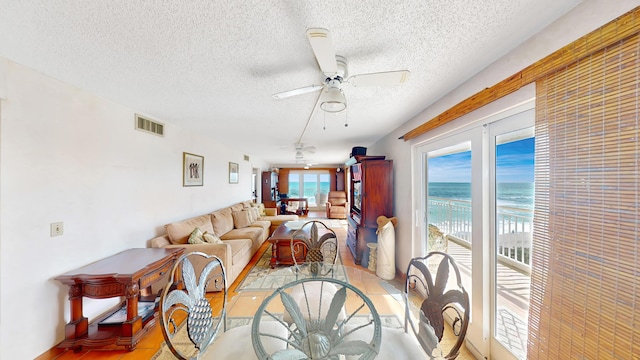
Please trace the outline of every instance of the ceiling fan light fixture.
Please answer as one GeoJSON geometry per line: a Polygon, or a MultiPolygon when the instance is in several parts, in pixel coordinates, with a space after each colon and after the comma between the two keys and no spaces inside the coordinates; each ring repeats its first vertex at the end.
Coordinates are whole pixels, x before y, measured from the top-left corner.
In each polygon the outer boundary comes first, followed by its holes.
{"type": "Polygon", "coordinates": [[[337,88],[329,88],[326,93],[320,105],[321,109],[326,112],[335,113],[341,112],[345,110],[347,106],[346,99],[341,89],[337,88]]]}

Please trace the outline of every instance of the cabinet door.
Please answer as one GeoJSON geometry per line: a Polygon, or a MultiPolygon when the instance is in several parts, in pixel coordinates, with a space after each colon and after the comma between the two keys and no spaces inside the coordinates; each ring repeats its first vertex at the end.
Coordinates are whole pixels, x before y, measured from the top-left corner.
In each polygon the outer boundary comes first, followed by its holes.
{"type": "Polygon", "coordinates": [[[363,194],[362,225],[368,227],[377,227],[377,217],[383,215],[388,217],[392,216],[393,202],[393,187],[392,164],[392,160],[371,160],[362,163],[362,188],[363,194]]]}
{"type": "Polygon", "coordinates": [[[261,181],[262,187],[261,185],[262,193],[262,202],[265,203],[272,200],[271,195],[271,172],[262,172],[262,183],[261,181]]]}

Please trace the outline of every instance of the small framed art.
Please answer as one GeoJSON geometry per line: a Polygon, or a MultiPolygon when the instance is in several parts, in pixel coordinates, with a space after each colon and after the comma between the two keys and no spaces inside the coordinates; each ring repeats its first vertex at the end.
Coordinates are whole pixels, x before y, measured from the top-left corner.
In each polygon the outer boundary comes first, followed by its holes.
{"type": "Polygon", "coordinates": [[[239,166],[237,163],[229,162],[229,183],[232,184],[236,184],[238,183],[239,175],[239,166]]]}
{"type": "Polygon", "coordinates": [[[183,155],[183,187],[194,186],[203,186],[203,175],[204,157],[197,155],[184,152],[183,155]]]}

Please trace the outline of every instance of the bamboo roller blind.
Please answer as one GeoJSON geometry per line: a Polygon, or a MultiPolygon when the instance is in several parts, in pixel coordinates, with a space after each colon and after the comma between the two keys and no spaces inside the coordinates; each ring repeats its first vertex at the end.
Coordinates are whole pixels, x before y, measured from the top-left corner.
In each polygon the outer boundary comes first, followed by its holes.
{"type": "Polygon", "coordinates": [[[528,350],[528,359],[628,359],[640,357],[640,225],[640,122],[639,117],[640,97],[640,40],[636,34],[537,80],[536,131],[535,207],[528,350]]]}

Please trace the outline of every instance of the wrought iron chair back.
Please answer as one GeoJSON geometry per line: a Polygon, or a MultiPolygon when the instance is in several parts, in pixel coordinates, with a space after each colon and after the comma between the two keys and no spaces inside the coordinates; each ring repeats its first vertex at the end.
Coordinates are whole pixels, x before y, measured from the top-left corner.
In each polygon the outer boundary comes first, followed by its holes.
{"type": "Polygon", "coordinates": [[[294,281],[279,288],[262,302],[254,317],[251,334],[254,350],[259,359],[337,359],[341,355],[357,356],[358,359],[366,360],[375,358],[379,352],[381,341],[381,320],[371,300],[357,288],[343,281],[332,278],[311,277],[294,281]],[[276,321],[289,328],[289,333],[283,337],[278,337],[260,330],[260,323],[264,321],[276,321]],[[263,345],[265,339],[274,338],[287,342],[287,348],[270,353],[263,345]],[[285,315],[293,319],[293,324],[289,325],[283,321],[281,315],[270,310],[284,308],[285,315]],[[322,290],[326,287],[338,288],[331,299],[322,299],[328,292],[322,290]],[[305,296],[301,298],[296,299],[289,294],[295,288],[301,288],[305,296]],[[344,312],[347,297],[352,310],[344,316],[339,315],[344,312]],[[366,335],[356,336],[357,340],[349,340],[360,332],[366,335]],[[318,296],[314,290],[320,289],[318,296]],[[314,296],[307,295],[314,292],[314,296]]]}
{"type": "Polygon", "coordinates": [[[297,270],[301,269],[297,261],[296,254],[306,254],[304,261],[310,265],[306,268],[314,275],[326,275],[331,272],[338,258],[338,245],[336,233],[321,221],[313,220],[307,222],[299,229],[293,233],[290,244],[292,257],[297,270]]]}
{"type": "Polygon", "coordinates": [[[172,270],[169,284],[165,287],[161,295],[159,306],[159,316],[162,333],[167,345],[173,354],[179,359],[197,359],[215,339],[221,330],[226,331],[227,294],[226,275],[223,263],[217,256],[209,255],[199,252],[193,252],[181,256],[176,262],[172,270]],[[223,292],[223,301],[220,307],[213,308],[205,296],[207,286],[212,280],[216,288],[223,292]],[[185,344],[184,336],[177,336],[179,330],[182,326],[184,321],[186,321],[188,340],[191,344],[185,344]],[[198,277],[191,259],[200,264],[205,264],[198,277]],[[216,313],[214,317],[214,309],[216,313]]]}
{"type": "Polygon", "coordinates": [[[444,329],[445,313],[449,313],[453,320],[451,325],[454,334],[458,339],[445,357],[447,359],[456,359],[465,338],[469,321],[469,296],[463,286],[459,270],[453,258],[447,253],[434,251],[423,257],[418,257],[411,260],[408,266],[404,292],[405,300],[405,332],[409,326],[425,351],[430,354],[432,349],[442,340],[444,329]],[[414,324],[409,311],[410,302],[409,295],[409,290],[415,290],[421,295],[423,300],[420,305],[418,325],[414,324]],[[432,331],[426,331],[426,323],[435,331],[436,340],[432,331]],[[430,269],[437,266],[437,272],[434,278],[430,269]],[[453,277],[450,276],[450,268],[453,268],[453,277]]]}

